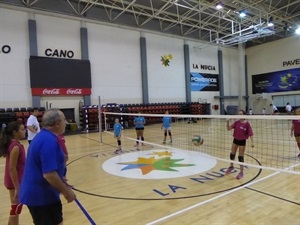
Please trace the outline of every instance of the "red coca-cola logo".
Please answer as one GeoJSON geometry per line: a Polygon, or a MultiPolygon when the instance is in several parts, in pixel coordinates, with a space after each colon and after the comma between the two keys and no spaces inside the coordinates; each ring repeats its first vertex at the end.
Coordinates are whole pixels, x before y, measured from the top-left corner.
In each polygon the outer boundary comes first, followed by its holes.
{"type": "Polygon", "coordinates": [[[90,95],[91,93],[91,88],[32,88],[32,94],[33,96],[50,95],[62,96],[67,95],[90,95]]]}
{"type": "Polygon", "coordinates": [[[66,94],[71,95],[81,95],[82,93],[82,89],[68,89],[66,92],[66,94]]]}
{"type": "Polygon", "coordinates": [[[60,93],[60,89],[44,89],[43,91],[43,95],[59,95],[60,93]]]}

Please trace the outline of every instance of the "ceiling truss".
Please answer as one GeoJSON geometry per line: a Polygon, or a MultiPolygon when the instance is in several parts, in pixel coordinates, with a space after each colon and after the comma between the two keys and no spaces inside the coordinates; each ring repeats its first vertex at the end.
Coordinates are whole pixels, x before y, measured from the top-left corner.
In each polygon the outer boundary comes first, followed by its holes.
{"type": "Polygon", "coordinates": [[[216,44],[235,45],[242,42],[246,42],[246,47],[252,46],[283,38],[294,34],[294,30],[300,25],[300,0],[197,0],[0,0],[0,3],[44,11],[48,11],[66,14],[89,19],[132,27],[137,29],[148,30],[204,41],[212,42],[216,44]],[[246,12],[247,16],[241,20],[238,13],[243,10],[246,12]],[[217,10],[215,6],[221,1],[223,5],[223,9],[217,10]],[[267,23],[272,19],[274,23],[274,27],[267,27],[267,23]]]}

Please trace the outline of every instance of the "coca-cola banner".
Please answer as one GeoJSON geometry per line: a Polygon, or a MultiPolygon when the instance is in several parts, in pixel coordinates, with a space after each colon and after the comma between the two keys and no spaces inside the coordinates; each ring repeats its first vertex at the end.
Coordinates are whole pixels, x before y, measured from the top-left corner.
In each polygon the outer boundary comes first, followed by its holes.
{"type": "Polygon", "coordinates": [[[91,88],[32,88],[32,94],[33,96],[50,95],[55,95],[59,96],[64,95],[90,95],[91,93],[91,88]]]}
{"type": "Polygon", "coordinates": [[[32,95],[38,96],[39,95],[90,95],[92,86],[91,83],[91,75],[90,64],[89,60],[84,60],[66,59],[56,58],[38,57],[30,56],[30,79],[32,91],[32,95]]]}

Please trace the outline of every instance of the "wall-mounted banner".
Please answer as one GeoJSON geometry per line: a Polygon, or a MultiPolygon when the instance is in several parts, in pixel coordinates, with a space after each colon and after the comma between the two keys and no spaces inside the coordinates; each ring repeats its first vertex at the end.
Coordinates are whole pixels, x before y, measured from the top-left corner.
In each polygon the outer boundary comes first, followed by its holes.
{"type": "Polygon", "coordinates": [[[30,82],[33,96],[50,95],[90,95],[92,86],[91,79],[90,60],[83,60],[65,59],[57,58],[39,57],[31,56],[29,61],[30,63],[30,82]]]}
{"type": "Polygon", "coordinates": [[[190,79],[191,91],[219,91],[219,86],[218,75],[214,74],[210,74],[196,73],[192,72],[194,73],[190,73],[190,79]]]}
{"type": "Polygon", "coordinates": [[[290,91],[299,91],[300,89],[300,68],[295,68],[297,69],[293,69],[287,70],[274,72],[256,75],[252,75],[252,92],[253,94],[260,93],[283,92],[290,91]]]}
{"type": "Polygon", "coordinates": [[[74,95],[91,95],[91,88],[32,88],[32,95],[34,96],[53,95],[57,96],[74,95]]]}

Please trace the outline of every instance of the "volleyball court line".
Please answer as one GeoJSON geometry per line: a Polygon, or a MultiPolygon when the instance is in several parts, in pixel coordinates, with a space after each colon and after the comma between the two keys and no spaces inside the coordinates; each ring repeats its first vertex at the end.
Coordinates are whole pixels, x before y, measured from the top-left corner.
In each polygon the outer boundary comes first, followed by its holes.
{"type": "MultiPolygon", "coordinates": [[[[254,184],[258,183],[274,176],[278,174],[280,174],[279,170],[278,172],[276,172],[267,176],[255,181],[241,186],[237,188],[224,193],[199,203],[186,208],[182,210],[176,212],[169,215],[156,220],[148,223],[145,225],[153,225],[168,219],[178,215],[182,213],[186,212],[197,207],[213,201],[223,197],[240,190],[240,189],[251,186],[254,184]]],[[[296,164],[285,169],[286,170],[288,170],[295,167],[300,166],[300,162],[299,164],[296,164]]]]}

